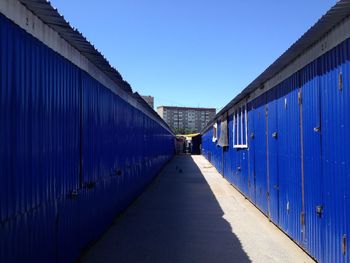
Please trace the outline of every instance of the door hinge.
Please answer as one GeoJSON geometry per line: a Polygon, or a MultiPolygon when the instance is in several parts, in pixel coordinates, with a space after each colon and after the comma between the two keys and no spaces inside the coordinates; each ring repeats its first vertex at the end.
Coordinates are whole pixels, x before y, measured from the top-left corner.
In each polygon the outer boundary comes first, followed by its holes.
{"type": "Polygon", "coordinates": [[[346,253],[346,234],[343,234],[342,239],[342,254],[345,255],[346,253]]]}
{"type": "Polygon", "coordinates": [[[300,106],[302,103],[302,93],[300,90],[298,93],[298,102],[300,106]]]}

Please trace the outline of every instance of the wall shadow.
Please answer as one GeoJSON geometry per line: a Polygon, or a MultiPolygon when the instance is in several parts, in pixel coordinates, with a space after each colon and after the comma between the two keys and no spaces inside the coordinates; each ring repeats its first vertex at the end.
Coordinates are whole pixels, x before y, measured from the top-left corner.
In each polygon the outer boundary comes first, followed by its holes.
{"type": "Polygon", "coordinates": [[[224,213],[206,181],[198,167],[190,156],[176,156],[164,169],[154,182],[148,188],[121,216],[116,219],[114,224],[105,235],[82,256],[81,262],[150,262],[154,263],[179,262],[214,262],[219,263],[236,262],[243,263],[251,261],[243,249],[239,240],[232,231],[230,224],[223,217],[224,213]]]}

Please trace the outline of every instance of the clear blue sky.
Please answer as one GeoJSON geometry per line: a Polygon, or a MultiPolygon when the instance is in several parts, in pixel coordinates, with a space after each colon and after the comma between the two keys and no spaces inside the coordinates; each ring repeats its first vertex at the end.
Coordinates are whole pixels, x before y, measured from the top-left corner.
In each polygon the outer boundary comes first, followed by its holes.
{"type": "Polygon", "coordinates": [[[73,26],[79,29],[88,40],[94,44],[131,85],[133,89],[141,94],[154,96],[156,106],[163,105],[196,106],[221,108],[245,87],[290,46],[332,6],[337,2],[333,0],[295,0],[291,1],[253,0],[120,0],[87,1],[79,0],[70,1],[64,0],[51,0],[52,5],[57,8],[73,26]]]}

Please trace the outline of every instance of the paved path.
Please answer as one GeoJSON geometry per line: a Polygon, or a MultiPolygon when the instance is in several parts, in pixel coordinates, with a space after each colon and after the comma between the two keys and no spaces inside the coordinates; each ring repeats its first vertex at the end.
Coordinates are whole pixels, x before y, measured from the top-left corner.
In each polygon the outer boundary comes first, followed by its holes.
{"type": "Polygon", "coordinates": [[[164,263],[173,262],[184,263],[188,262],[199,263],[211,262],[216,263],[274,262],[279,263],[298,262],[296,263],[313,262],[304,252],[279,230],[247,200],[238,192],[201,156],[179,156],[174,159],[161,173],[145,192],[130,206],[124,214],[115,220],[115,224],[107,231],[103,237],[82,256],[81,262],[105,263],[134,262],[164,263]]]}

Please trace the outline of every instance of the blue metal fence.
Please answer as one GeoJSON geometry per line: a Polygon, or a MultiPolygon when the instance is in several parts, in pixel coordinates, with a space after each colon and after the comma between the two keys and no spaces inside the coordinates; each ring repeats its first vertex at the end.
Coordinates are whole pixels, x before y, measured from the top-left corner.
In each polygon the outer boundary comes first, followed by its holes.
{"type": "Polygon", "coordinates": [[[77,259],[83,248],[98,237],[111,223],[114,217],[138,195],[174,153],[174,139],[172,134],[158,123],[116,95],[80,69],[8,20],[0,14],[0,187],[0,262],[71,262],[77,259]]]}
{"type": "MultiPolygon", "coordinates": [[[[235,149],[231,138],[229,148],[223,150],[212,141],[212,128],[207,129],[204,133],[202,142],[203,154],[222,173],[221,166],[225,167],[223,175],[277,225],[296,242],[320,262],[350,262],[348,239],[350,232],[350,202],[348,197],[350,193],[349,159],[350,153],[350,90],[350,40],[348,39],[292,75],[273,88],[248,102],[248,149],[235,149]],[[245,166],[248,167],[249,175],[244,175],[245,166]]],[[[232,136],[233,122],[229,121],[229,136],[232,136]]],[[[228,118],[232,120],[232,115],[228,118]]]]}

